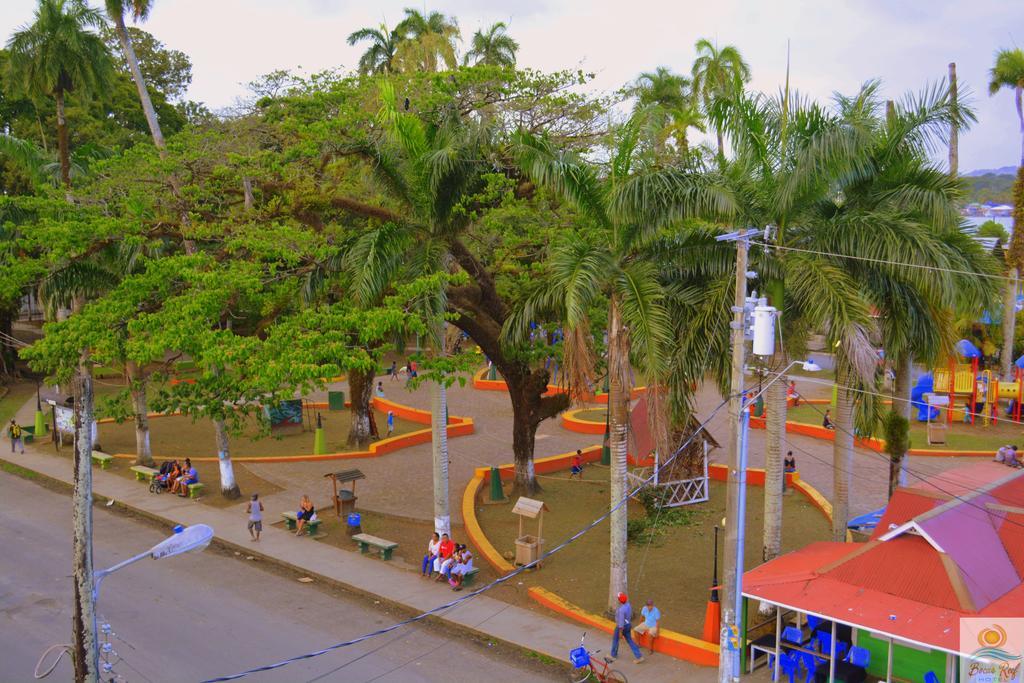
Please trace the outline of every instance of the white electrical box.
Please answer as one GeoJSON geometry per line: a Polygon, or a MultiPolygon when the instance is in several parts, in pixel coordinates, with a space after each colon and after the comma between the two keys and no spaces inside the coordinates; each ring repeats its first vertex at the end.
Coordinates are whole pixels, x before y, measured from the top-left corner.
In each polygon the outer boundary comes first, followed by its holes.
{"type": "Polygon", "coordinates": [[[760,356],[774,356],[774,349],[775,339],[774,326],[776,309],[772,306],[760,305],[754,309],[753,322],[753,354],[760,356]]]}

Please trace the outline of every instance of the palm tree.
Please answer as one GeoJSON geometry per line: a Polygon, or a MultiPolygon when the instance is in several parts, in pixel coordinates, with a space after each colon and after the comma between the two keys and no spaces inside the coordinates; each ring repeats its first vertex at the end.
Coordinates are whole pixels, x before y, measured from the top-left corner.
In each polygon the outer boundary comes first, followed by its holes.
{"type": "Polygon", "coordinates": [[[130,9],[134,20],[138,21],[147,19],[152,8],[153,0],[105,0],[106,13],[113,23],[123,52],[136,86],[147,123],[151,132],[154,144],[158,149],[163,150],[166,146],[155,109],[150,96],[124,20],[125,11],[130,9]]]}
{"type": "Polygon", "coordinates": [[[16,91],[32,98],[53,97],[56,105],[57,132],[61,183],[68,188],[71,183],[71,169],[68,129],[65,112],[65,98],[68,93],[78,92],[84,95],[100,92],[107,83],[112,72],[111,58],[101,37],[89,29],[101,27],[103,20],[100,12],[87,6],[83,0],[40,0],[32,23],[22,27],[12,35],[7,44],[10,54],[7,78],[16,91]]]}
{"type": "MultiPolygon", "coordinates": [[[[742,91],[745,83],[749,82],[751,75],[749,66],[743,59],[738,49],[733,46],[726,46],[720,49],[714,43],[702,38],[695,43],[697,55],[692,68],[692,87],[694,96],[700,103],[706,115],[711,119],[718,101],[734,99],[742,91]]],[[[720,119],[715,122],[718,155],[724,156],[723,134],[722,133],[723,123],[720,119]]]]}
{"type": "Polygon", "coordinates": [[[404,71],[422,70],[429,72],[437,71],[439,64],[443,63],[448,69],[454,69],[457,65],[455,42],[462,38],[456,19],[435,11],[425,15],[417,10],[405,8],[405,17],[395,29],[403,37],[396,50],[396,59],[404,71]]]}
{"type": "Polygon", "coordinates": [[[1003,344],[1001,354],[1001,371],[1004,379],[1010,379],[1013,359],[1013,346],[1016,318],[1017,281],[1024,267],[1024,221],[1017,220],[1024,210],[1024,148],[1024,49],[1001,49],[996,54],[995,64],[990,71],[989,94],[994,95],[1004,88],[1013,89],[1021,136],[1021,158],[1014,187],[1014,224],[1009,247],[1006,253],[1007,264],[1009,269],[1003,308],[1003,344]]]}
{"type": "Polygon", "coordinates": [[[347,40],[349,45],[354,45],[359,42],[370,41],[370,45],[359,59],[359,72],[363,74],[373,74],[390,73],[395,70],[395,59],[398,46],[403,39],[403,34],[398,31],[389,31],[386,24],[381,24],[379,28],[365,28],[355,31],[348,36],[347,40]]]}
{"type": "MultiPolygon", "coordinates": [[[[590,164],[577,155],[558,150],[548,140],[520,132],[514,141],[519,165],[527,176],[575,205],[596,228],[575,232],[553,247],[549,260],[550,274],[523,308],[506,324],[509,335],[524,335],[530,321],[554,315],[564,321],[565,339],[564,365],[571,393],[585,391],[593,386],[595,358],[590,318],[592,308],[607,300],[607,369],[609,380],[610,447],[612,456],[610,497],[613,508],[610,519],[610,571],[608,610],[615,610],[617,594],[627,589],[626,530],[626,459],[631,360],[651,378],[656,395],[668,369],[672,339],[672,326],[666,306],[666,292],[655,264],[642,257],[646,245],[671,221],[694,215],[721,215],[730,212],[734,200],[714,183],[715,177],[680,168],[643,167],[638,159],[640,118],[634,116],[618,135],[607,173],[601,177],[590,164]]],[[[656,425],[659,443],[666,443],[667,424],[656,425]]]]}
{"type": "Polygon", "coordinates": [[[659,67],[653,72],[643,72],[627,90],[627,93],[636,97],[637,101],[634,111],[647,110],[649,114],[649,123],[656,153],[664,155],[666,143],[669,138],[674,139],[677,153],[685,154],[689,147],[687,133],[688,128],[693,127],[703,130],[702,118],[698,110],[694,107],[690,79],[675,73],[665,67],[659,67]]]}
{"type": "Polygon", "coordinates": [[[471,49],[465,54],[464,64],[486,65],[506,67],[513,67],[516,63],[516,54],[520,44],[507,34],[507,25],[503,22],[496,22],[485,32],[481,29],[477,30],[472,37],[471,49]]]}

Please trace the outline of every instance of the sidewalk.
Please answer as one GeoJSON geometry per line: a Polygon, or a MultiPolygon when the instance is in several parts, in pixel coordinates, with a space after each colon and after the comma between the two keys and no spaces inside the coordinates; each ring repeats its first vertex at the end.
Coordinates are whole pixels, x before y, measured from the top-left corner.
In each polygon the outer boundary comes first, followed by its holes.
{"type": "MultiPolygon", "coordinates": [[[[446,603],[460,595],[419,578],[415,573],[398,568],[375,558],[365,557],[305,538],[268,525],[259,544],[251,542],[245,525],[244,500],[234,507],[219,509],[169,495],[153,496],[144,484],[94,468],[94,495],[112,499],[130,509],[165,520],[170,524],[209,523],[215,530],[217,540],[266,561],[293,568],[317,579],[334,582],[355,592],[419,613],[446,603]]],[[[435,616],[455,628],[452,638],[462,629],[564,662],[570,649],[578,644],[583,627],[532,612],[481,594],[435,616]]],[[[640,665],[633,664],[627,648],[623,643],[616,666],[633,681],[711,681],[716,679],[716,671],[656,654],[640,665]]],[[[24,455],[3,452],[3,459],[57,480],[71,484],[71,457],[54,457],[29,444],[24,455]]],[[[607,652],[609,639],[604,633],[592,632],[588,638],[589,646],[607,652]]],[[[33,405],[27,405],[19,413],[19,419],[30,418],[33,405]]],[[[330,643],[310,643],[310,651],[330,643]]],[[[272,662],[253,662],[254,667],[272,662]]]]}

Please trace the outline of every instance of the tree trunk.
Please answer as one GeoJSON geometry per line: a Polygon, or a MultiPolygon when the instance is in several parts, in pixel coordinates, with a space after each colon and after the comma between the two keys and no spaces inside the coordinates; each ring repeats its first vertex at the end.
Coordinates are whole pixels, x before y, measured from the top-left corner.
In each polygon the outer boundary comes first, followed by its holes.
{"type": "MultiPolygon", "coordinates": [[[[955,179],[958,174],[958,125],[954,122],[950,127],[948,156],[949,164],[949,175],[955,179]]],[[[952,62],[948,65],[949,81],[949,92],[952,112],[958,113],[958,97],[957,84],[956,63],[952,62]]]]}
{"type": "Polygon", "coordinates": [[[73,504],[72,516],[73,530],[73,644],[72,656],[76,681],[99,681],[99,675],[96,645],[96,631],[92,537],[92,456],[93,393],[92,372],[87,353],[83,351],[75,378],[76,390],[75,410],[73,504]]]}
{"type": "Polygon", "coordinates": [[[629,417],[629,389],[630,377],[628,333],[623,324],[620,308],[621,304],[619,296],[613,293],[610,304],[608,329],[609,333],[608,350],[610,437],[611,465],[610,478],[610,505],[614,508],[610,516],[610,573],[608,603],[608,612],[613,613],[618,606],[617,593],[626,592],[628,583],[627,542],[628,501],[624,501],[627,491],[627,436],[629,417]]]}
{"type": "Polygon", "coordinates": [[[368,370],[352,370],[348,373],[350,396],[351,424],[347,444],[365,447],[371,442],[370,414],[375,375],[375,369],[368,370]]]}
{"type": "Polygon", "coordinates": [[[67,124],[65,114],[65,110],[64,91],[58,88],[55,92],[58,144],[58,149],[60,168],[60,174],[61,182],[64,188],[69,188],[71,184],[70,173],[70,163],[69,144],[67,124]]]}
{"type": "Polygon", "coordinates": [[[722,133],[720,129],[716,129],[717,147],[719,157],[724,157],[724,142],[722,133]]]}
{"type": "Polygon", "coordinates": [[[126,361],[126,367],[133,407],[135,425],[136,447],[136,459],[135,464],[150,467],[154,465],[150,444],[150,434],[148,420],[148,407],[146,391],[147,379],[145,372],[134,361],[126,361]]]}
{"type": "MultiPolygon", "coordinates": [[[[910,399],[913,381],[912,377],[913,359],[909,354],[905,354],[903,358],[898,359],[894,389],[894,396],[893,409],[899,413],[910,422],[912,418],[913,408],[910,399]]],[[[889,487],[889,498],[891,498],[899,484],[901,472],[906,458],[906,453],[899,460],[890,460],[889,487]]]]}
{"type": "Polygon", "coordinates": [[[849,489],[853,460],[854,439],[853,432],[853,394],[849,391],[841,388],[849,384],[849,373],[841,369],[843,361],[837,356],[836,360],[837,370],[837,383],[840,387],[836,395],[836,412],[834,436],[833,469],[833,540],[841,542],[846,540],[847,527],[849,519],[849,489]]]}
{"type": "Polygon", "coordinates": [[[1019,274],[1018,268],[1011,265],[1008,271],[1008,279],[1004,288],[1002,329],[1003,340],[1000,359],[1002,381],[1013,381],[1012,373],[1016,315],[1017,281],[1019,274]]]}
{"type": "Polygon", "coordinates": [[[166,145],[158,120],[157,116],[142,74],[122,15],[118,13],[115,17],[115,27],[120,43],[138,92],[142,108],[155,145],[159,150],[163,150],[166,145]]]}
{"type": "Polygon", "coordinates": [[[220,419],[214,419],[214,425],[219,467],[220,472],[221,494],[227,499],[236,499],[240,497],[241,493],[234,476],[233,465],[230,458],[229,439],[225,422],[220,419]]]}
{"type": "MultiPolygon", "coordinates": [[[[534,452],[536,432],[538,423],[531,419],[532,410],[527,401],[513,399],[512,403],[513,413],[513,448],[515,472],[514,492],[520,495],[532,496],[538,493],[542,489],[536,479],[534,467],[534,452]]],[[[510,394],[512,389],[510,385],[510,394]]]]}
{"type": "Polygon", "coordinates": [[[431,398],[432,444],[435,531],[440,534],[451,534],[451,527],[449,505],[449,493],[447,431],[446,419],[447,413],[446,389],[442,382],[430,382],[431,398]]]}
{"type": "MultiPolygon", "coordinates": [[[[766,390],[767,397],[764,508],[763,551],[763,561],[769,561],[780,555],[782,542],[782,522],[784,479],[783,447],[787,408],[787,393],[788,377],[781,375],[766,390]]],[[[788,366],[788,357],[781,353],[777,358],[776,367],[784,368],[788,366]]]]}

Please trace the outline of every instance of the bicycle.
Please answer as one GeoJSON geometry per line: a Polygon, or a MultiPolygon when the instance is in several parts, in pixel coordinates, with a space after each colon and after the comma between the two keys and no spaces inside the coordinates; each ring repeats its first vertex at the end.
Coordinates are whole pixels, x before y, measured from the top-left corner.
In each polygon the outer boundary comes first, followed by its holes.
{"type": "Polygon", "coordinates": [[[575,683],[582,683],[592,677],[599,683],[627,683],[627,677],[618,670],[610,669],[610,665],[615,660],[605,655],[602,662],[595,664],[593,657],[601,650],[588,651],[583,644],[587,633],[584,632],[580,642],[580,646],[570,651],[569,656],[570,664],[574,667],[570,679],[575,683]]]}

